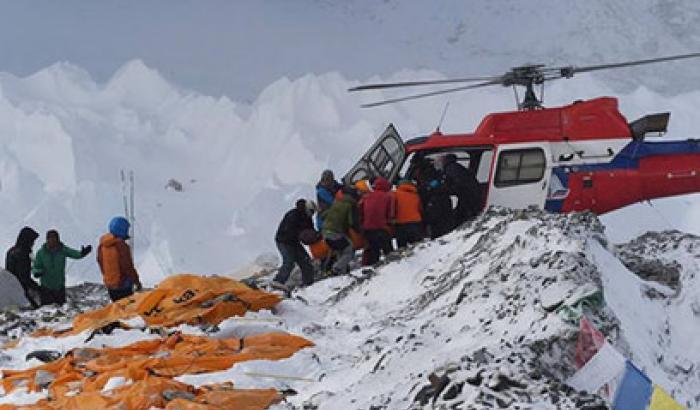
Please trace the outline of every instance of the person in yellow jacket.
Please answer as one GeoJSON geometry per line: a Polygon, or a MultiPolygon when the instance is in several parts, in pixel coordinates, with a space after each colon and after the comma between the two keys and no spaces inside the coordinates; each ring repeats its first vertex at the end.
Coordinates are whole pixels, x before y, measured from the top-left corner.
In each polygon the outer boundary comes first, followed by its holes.
{"type": "Polygon", "coordinates": [[[125,242],[129,237],[128,233],[130,225],[126,218],[120,217],[114,217],[109,224],[109,232],[101,237],[97,257],[98,263],[102,272],[104,282],[112,302],[133,295],[134,287],[137,291],[142,289],[142,287],[139,276],[133,264],[133,260],[130,248],[125,242]]]}

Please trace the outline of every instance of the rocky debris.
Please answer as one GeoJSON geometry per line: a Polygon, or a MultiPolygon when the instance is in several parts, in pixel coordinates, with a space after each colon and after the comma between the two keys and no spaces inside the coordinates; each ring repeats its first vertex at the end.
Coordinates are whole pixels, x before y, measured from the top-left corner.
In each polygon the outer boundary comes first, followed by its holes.
{"type": "Polygon", "coordinates": [[[586,251],[594,245],[608,246],[603,227],[596,216],[588,213],[556,215],[536,210],[512,211],[501,209],[492,209],[439,241],[418,244],[395,261],[386,261],[370,269],[357,269],[331,286],[318,285],[327,290],[321,295],[309,295],[321,302],[322,317],[342,317],[343,321],[318,321],[302,330],[315,340],[341,350],[325,360],[343,364],[342,369],[367,369],[363,377],[343,377],[343,389],[315,395],[290,408],[321,408],[325,406],[399,408],[482,409],[486,408],[607,409],[605,401],[597,395],[575,391],[563,383],[575,372],[574,358],[579,318],[584,315],[615,344],[619,340],[620,324],[603,300],[601,271],[586,251]],[[403,296],[392,298],[394,282],[403,296]],[[358,345],[343,343],[350,333],[358,345]],[[335,334],[343,335],[336,340],[325,339],[335,334]]]}
{"type": "Polygon", "coordinates": [[[459,366],[451,370],[449,374],[439,379],[441,383],[436,385],[432,383],[421,390],[414,400],[415,404],[422,407],[431,404],[434,408],[477,409],[529,408],[534,403],[550,403],[558,408],[578,409],[583,408],[592,408],[608,409],[605,401],[599,396],[582,392],[577,392],[564,384],[549,368],[544,362],[538,359],[538,353],[531,349],[520,349],[496,356],[485,350],[477,350],[474,354],[462,356],[459,366]]]}
{"type": "Polygon", "coordinates": [[[32,309],[26,306],[20,307],[7,307],[0,310],[0,342],[19,338],[40,328],[69,326],[74,316],[83,312],[101,307],[111,302],[105,287],[101,284],[87,282],[76,286],[66,287],[66,304],[60,306],[56,305],[43,306],[37,309],[32,309]]]}
{"type": "Polygon", "coordinates": [[[26,355],[25,360],[29,361],[32,359],[36,359],[45,363],[51,362],[57,360],[63,356],[60,352],[52,350],[36,350],[26,355]]]}
{"type": "MultiPolygon", "coordinates": [[[[681,275],[686,274],[693,277],[700,266],[697,261],[700,256],[700,237],[673,230],[660,232],[649,232],[627,243],[615,246],[617,256],[627,268],[645,280],[659,283],[672,289],[678,295],[681,285],[681,275]]],[[[653,298],[667,296],[662,293],[653,291],[648,295],[653,298]]]]}

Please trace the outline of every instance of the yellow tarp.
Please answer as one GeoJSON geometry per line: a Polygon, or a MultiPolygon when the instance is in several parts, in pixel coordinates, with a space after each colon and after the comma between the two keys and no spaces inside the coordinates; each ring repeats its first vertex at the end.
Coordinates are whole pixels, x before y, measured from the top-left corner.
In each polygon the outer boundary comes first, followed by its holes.
{"type": "MultiPolygon", "coordinates": [[[[147,409],[153,406],[171,409],[193,409],[226,408],[263,409],[281,398],[275,390],[234,390],[231,385],[205,389],[195,389],[190,386],[170,380],[174,376],[211,372],[228,369],[238,362],[259,359],[276,360],[289,357],[302,348],[314,345],[304,338],[284,333],[269,333],[242,338],[214,339],[177,333],[166,338],[136,342],[125,347],[100,349],[88,348],[73,349],[62,359],[22,371],[4,370],[2,382],[6,393],[20,386],[25,387],[30,391],[39,391],[43,388],[48,388],[51,400],[44,400],[29,407],[40,409],[147,409]],[[132,385],[119,387],[106,393],[100,391],[113,376],[133,381],[132,385]],[[165,404],[162,393],[167,390],[191,393],[191,399],[179,399],[165,404]],[[41,379],[52,380],[46,385],[40,387],[41,379]]],[[[22,407],[0,407],[1,409],[22,407]]]]}
{"type": "Polygon", "coordinates": [[[125,320],[140,315],[148,326],[170,327],[185,323],[196,325],[201,324],[217,324],[229,317],[243,315],[248,311],[255,311],[272,308],[282,299],[276,294],[253,289],[240,282],[225,277],[206,277],[189,274],[169,276],[152,291],[140,292],[99,309],[81,314],[74,318],[72,328],[64,332],[52,332],[42,328],[32,335],[35,336],[76,334],[88,329],[99,329],[111,323],[125,320]]]}
{"type": "Polygon", "coordinates": [[[651,399],[648,410],[684,410],[687,409],[676,401],[658,385],[654,385],[653,393],[651,399]]]}

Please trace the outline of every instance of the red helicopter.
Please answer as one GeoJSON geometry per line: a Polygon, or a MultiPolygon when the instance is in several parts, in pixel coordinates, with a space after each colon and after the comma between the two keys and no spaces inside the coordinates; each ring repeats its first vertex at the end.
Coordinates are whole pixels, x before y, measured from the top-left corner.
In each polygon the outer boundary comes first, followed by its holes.
{"type": "Polygon", "coordinates": [[[538,207],[554,212],[564,212],[588,210],[601,214],[644,200],[700,192],[700,142],[695,140],[648,142],[645,137],[666,133],[670,113],[649,114],[631,123],[619,112],[617,98],[605,97],[576,102],[562,107],[544,108],[542,102],[544,82],[571,77],[575,74],[600,70],[699,57],[700,53],[582,67],[569,66],[549,68],[543,65],[528,65],[514,68],[500,76],[361,85],[348,91],[358,91],[457,83],[476,83],[464,86],[402,97],[363,105],[369,107],[494,85],[513,87],[518,98],[516,86],[526,87],[517,111],[488,114],[473,133],[457,134],[442,134],[438,129],[430,135],[403,141],[394,126],[390,125],[360,160],[343,178],[345,184],[382,175],[391,181],[411,175],[411,168],[418,158],[436,159],[447,154],[455,154],[459,162],[475,174],[484,206],[496,205],[512,208],[538,207]],[[535,86],[540,86],[540,98],[535,94],[535,86]]]}

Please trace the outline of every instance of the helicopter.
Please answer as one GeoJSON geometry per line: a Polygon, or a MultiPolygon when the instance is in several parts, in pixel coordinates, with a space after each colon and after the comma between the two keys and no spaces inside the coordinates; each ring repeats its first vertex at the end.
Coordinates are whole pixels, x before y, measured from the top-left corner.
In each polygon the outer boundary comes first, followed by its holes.
{"type": "Polygon", "coordinates": [[[515,67],[501,75],[495,76],[373,84],[350,88],[350,92],[396,88],[469,83],[444,90],[433,91],[366,104],[361,107],[372,107],[478,88],[493,86],[513,87],[516,97],[517,111],[487,114],[472,133],[442,134],[439,129],[429,135],[403,141],[394,125],[390,124],[370,148],[342,179],[345,184],[381,176],[391,181],[411,177],[414,165],[420,160],[437,161],[447,154],[454,154],[458,162],[476,176],[482,207],[495,206],[519,209],[534,207],[554,212],[590,211],[597,214],[603,214],[631,204],[651,199],[700,192],[700,141],[691,139],[678,141],[646,141],[648,137],[661,136],[666,132],[670,116],[669,112],[649,114],[629,123],[618,109],[618,100],[613,97],[601,97],[552,108],[543,106],[544,84],[557,79],[569,79],[580,73],[700,57],[700,52],[650,59],[580,67],[572,66],[548,67],[540,63],[515,67]],[[525,88],[522,101],[518,101],[517,87],[525,88]],[[541,92],[539,98],[535,91],[538,86],[541,92]]]}

